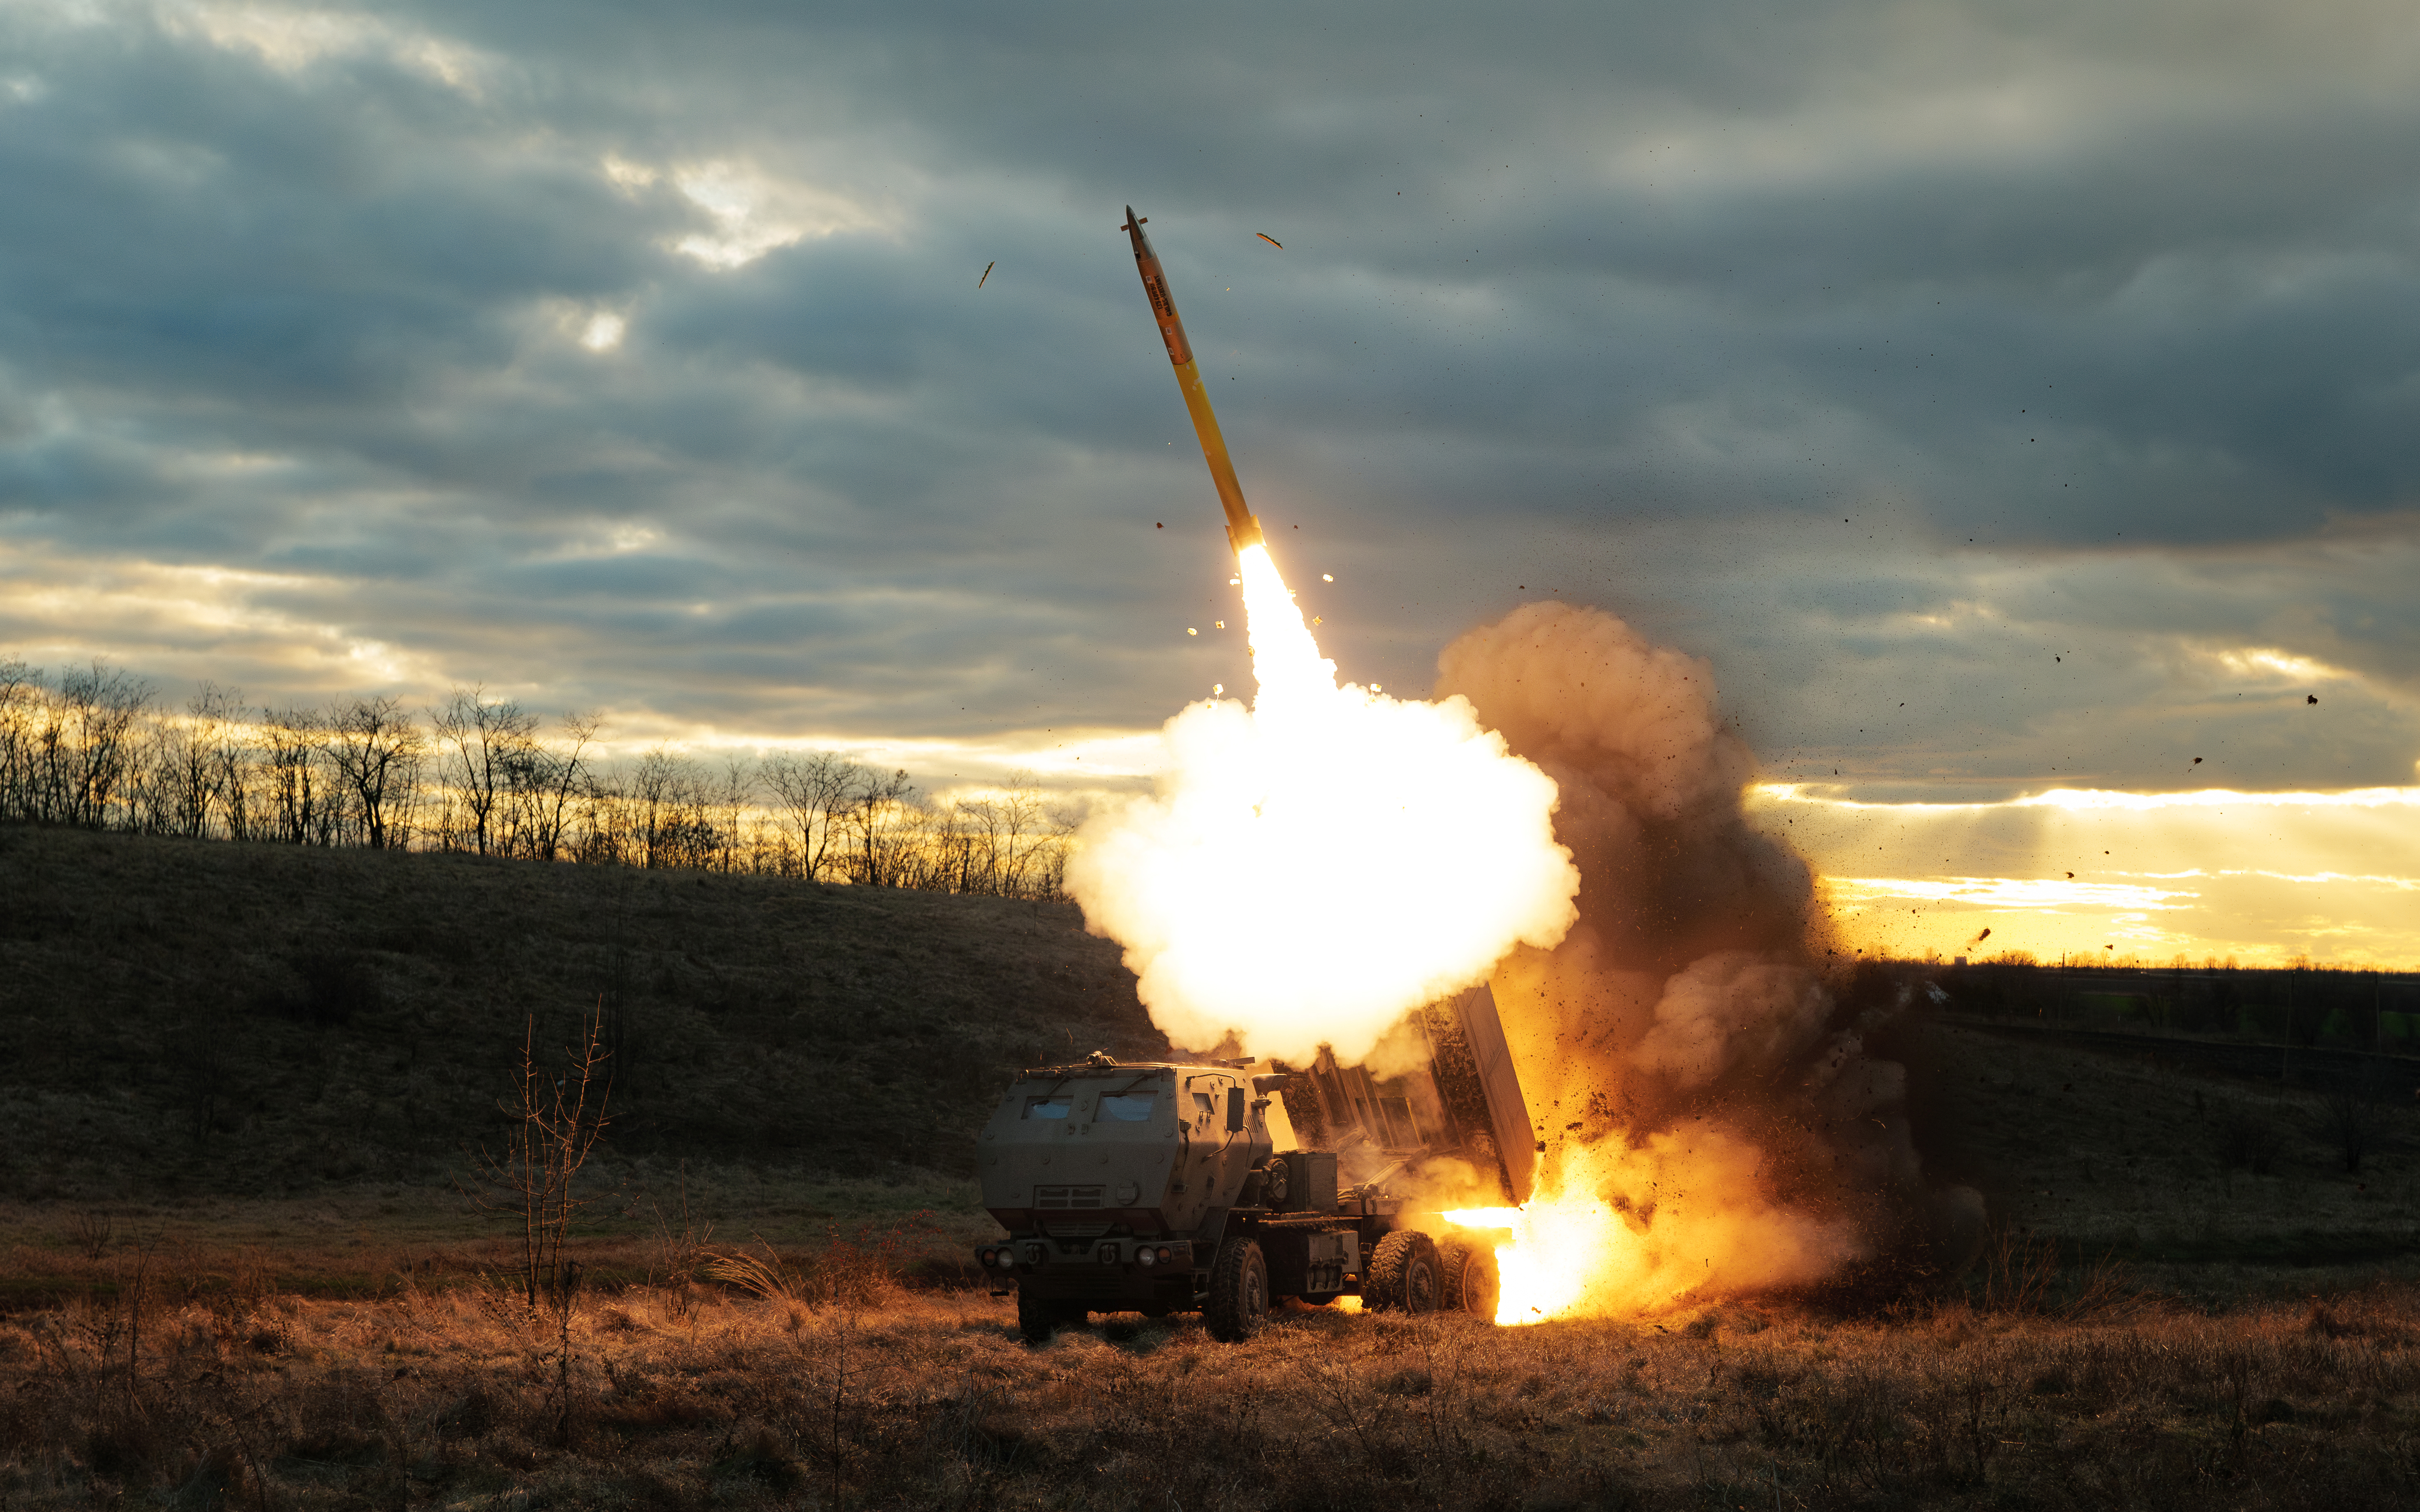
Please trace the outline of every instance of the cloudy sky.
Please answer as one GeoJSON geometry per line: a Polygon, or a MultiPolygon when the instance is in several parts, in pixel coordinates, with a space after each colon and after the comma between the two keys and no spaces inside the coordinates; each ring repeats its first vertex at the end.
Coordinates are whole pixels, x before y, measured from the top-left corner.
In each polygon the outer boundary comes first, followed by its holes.
{"type": "Polygon", "coordinates": [[[2420,959],[2420,19],[2398,3],[1421,6],[415,5],[336,7],[0,0],[0,653],[51,667],[102,655],[178,697],[207,678],[264,702],[483,683],[542,708],[603,708],[623,743],[825,744],[906,764],[936,785],[1023,765],[1075,784],[1147,771],[1153,728],[1187,701],[1248,680],[1217,508],[1118,227],[1128,202],[1150,220],[1249,492],[1346,675],[1416,691],[1454,634],[1542,595],[1598,605],[1708,660],[1775,787],[1762,800],[1860,908],[1934,918],[1941,943],[1999,916],[2031,947],[2420,959]],[[2055,791],[2258,799],[2045,799],[2055,791]]]}

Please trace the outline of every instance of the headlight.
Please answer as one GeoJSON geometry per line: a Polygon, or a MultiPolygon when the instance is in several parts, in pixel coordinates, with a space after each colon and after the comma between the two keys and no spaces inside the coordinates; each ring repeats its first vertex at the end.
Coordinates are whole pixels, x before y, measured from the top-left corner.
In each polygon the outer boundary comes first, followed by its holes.
{"type": "Polygon", "coordinates": [[[1002,1248],[996,1253],[996,1264],[1002,1269],[1012,1269],[1015,1264],[1015,1257],[1013,1253],[1010,1249],[1002,1248]]]}
{"type": "Polygon", "coordinates": [[[1139,1251],[1138,1256],[1139,1263],[1147,1267],[1156,1264],[1156,1258],[1155,1252],[1147,1247],[1139,1251]]]}

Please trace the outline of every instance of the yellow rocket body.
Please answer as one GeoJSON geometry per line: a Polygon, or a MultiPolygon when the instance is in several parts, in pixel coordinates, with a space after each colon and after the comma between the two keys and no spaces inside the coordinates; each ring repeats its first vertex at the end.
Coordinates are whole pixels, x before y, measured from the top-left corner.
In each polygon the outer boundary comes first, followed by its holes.
{"type": "Polygon", "coordinates": [[[1224,511],[1232,548],[1238,552],[1264,540],[1263,530],[1245,499],[1161,267],[1131,207],[1127,207],[1127,222],[1122,228],[1129,233],[1140,275],[1224,511]]]}

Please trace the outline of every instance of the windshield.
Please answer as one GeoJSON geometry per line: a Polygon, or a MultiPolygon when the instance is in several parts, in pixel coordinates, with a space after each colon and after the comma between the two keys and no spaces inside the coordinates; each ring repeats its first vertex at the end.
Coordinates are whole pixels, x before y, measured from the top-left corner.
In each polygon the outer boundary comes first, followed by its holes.
{"type": "Polygon", "coordinates": [[[1132,1093],[1104,1095],[1099,1101],[1099,1119],[1135,1122],[1148,1121],[1155,1108],[1157,1095],[1155,1090],[1132,1093]]]}
{"type": "Polygon", "coordinates": [[[1073,1099],[1063,1094],[1059,1096],[1029,1098],[1026,1102],[1023,1117],[1027,1119],[1067,1119],[1073,1099]]]}

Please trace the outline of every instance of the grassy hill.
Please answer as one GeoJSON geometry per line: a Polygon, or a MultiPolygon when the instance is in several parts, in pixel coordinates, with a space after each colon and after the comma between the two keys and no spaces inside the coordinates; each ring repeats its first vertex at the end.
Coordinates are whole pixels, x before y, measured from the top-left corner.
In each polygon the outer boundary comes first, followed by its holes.
{"type": "Polygon", "coordinates": [[[874,1177],[904,1168],[963,1176],[989,1098],[1017,1063],[1105,1046],[1125,1057],[1163,1053],[1111,944],[1087,935],[1072,905],[827,886],[773,878],[206,841],[8,826],[0,838],[0,1200],[82,1203],[199,1196],[271,1198],[360,1183],[433,1184],[467,1167],[462,1151],[497,1133],[526,1023],[555,1046],[600,1007],[616,1070],[610,1143],[617,1157],[874,1177]]]}
{"type": "MultiPolygon", "coordinates": [[[[478,1147],[498,1138],[526,1023],[557,1046],[600,1008],[617,1074],[583,1233],[630,1273],[669,1269],[644,1252],[691,1223],[802,1251],[871,1226],[942,1267],[991,1231],[971,1182],[973,1138],[1013,1067],[1105,1046],[1125,1059],[1165,1055],[1112,945],[1085,934],[1072,906],[735,876],[0,827],[0,1249],[16,1257],[5,1291],[50,1295],[82,1275],[94,1224],[115,1224],[116,1242],[185,1242],[219,1256],[271,1253],[290,1283],[349,1287],[406,1269],[468,1271],[498,1263],[482,1247],[508,1227],[475,1212],[458,1189],[478,1147]]],[[[1994,1218],[2081,1255],[2118,1255],[2164,1288],[2229,1292],[2334,1270],[2349,1276],[2420,1253],[2419,1118],[2381,1106],[2361,1170],[2346,1170],[2324,1090],[2237,1075],[2186,1045],[1968,1017],[1894,1024],[1875,1048],[1909,1064],[1912,1108],[1931,1171],[1981,1187],[1994,1218]]]]}

